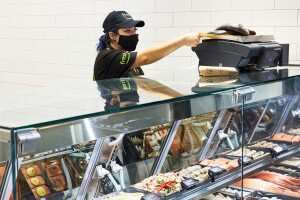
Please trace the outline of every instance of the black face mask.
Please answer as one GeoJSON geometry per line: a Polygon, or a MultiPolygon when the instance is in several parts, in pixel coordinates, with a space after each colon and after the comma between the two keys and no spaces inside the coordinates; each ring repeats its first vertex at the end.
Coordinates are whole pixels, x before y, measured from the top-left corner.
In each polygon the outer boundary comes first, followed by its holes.
{"type": "Polygon", "coordinates": [[[129,92],[120,93],[119,95],[120,99],[120,102],[124,102],[128,101],[139,102],[139,96],[137,92],[138,91],[131,91],[129,92]]]}
{"type": "Polygon", "coordinates": [[[130,51],[134,51],[136,48],[137,44],[139,40],[138,38],[138,34],[133,35],[129,36],[119,35],[119,40],[118,44],[122,46],[125,50],[130,51]]]}

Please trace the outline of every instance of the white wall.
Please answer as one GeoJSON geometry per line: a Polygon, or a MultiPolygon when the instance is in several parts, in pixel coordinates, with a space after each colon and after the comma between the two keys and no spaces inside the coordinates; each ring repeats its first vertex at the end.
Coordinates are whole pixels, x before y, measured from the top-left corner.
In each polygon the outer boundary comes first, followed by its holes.
{"type": "MultiPolygon", "coordinates": [[[[182,0],[0,0],[0,81],[8,82],[26,83],[32,85],[63,85],[68,82],[71,87],[77,87],[88,84],[92,77],[93,64],[96,55],[95,46],[102,31],[102,24],[104,17],[112,10],[126,10],[136,19],[144,19],[147,25],[139,30],[140,36],[139,50],[159,42],[165,41],[185,33],[192,31],[196,32],[213,30],[217,26],[226,22],[239,22],[257,31],[258,34],[273,34],[279,43],[290,43],[290,63],[300,63],[300,0],[182,0]]],[[[188,82],[190,76],[198,75],[195,70],[198,62],[196,55],[190,48],[186,47],[180,49],[161,61],[144,68],[148,77],[166,81],[179,80],[188,82]]]]}

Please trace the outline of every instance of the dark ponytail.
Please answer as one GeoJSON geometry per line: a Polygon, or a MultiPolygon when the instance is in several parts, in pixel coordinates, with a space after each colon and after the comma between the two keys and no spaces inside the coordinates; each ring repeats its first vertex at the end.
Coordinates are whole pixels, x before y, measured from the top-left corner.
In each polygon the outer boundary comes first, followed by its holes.
{"type": "Polygon", "coordinates": [[[110,40],[109,33],[110,32],[114,32],[112,33],[118,34],[118,28],[116,27],[114,27],[99,38],[99,42],[96,47],[97,52],[103,49],[105,49],[109,47],[110,40]]]}
{"type": "Polygon", "coordinates": [[[99,43],[98,43],[96,48],[97,52],[103,49],[106,49],[108,45],[110,40],[109,37],[108,33],[106,33],[99,38],[99,43]]]}

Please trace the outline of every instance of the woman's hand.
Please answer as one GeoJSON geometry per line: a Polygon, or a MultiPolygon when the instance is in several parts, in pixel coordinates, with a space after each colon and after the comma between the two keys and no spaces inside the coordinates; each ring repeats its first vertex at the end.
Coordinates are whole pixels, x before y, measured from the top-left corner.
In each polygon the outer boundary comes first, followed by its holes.
{"type": "Polygon", "coordinates": [[[189,33],[183,36],[185,46],[195,47],[200,43],[201,39],[201,38],[198,33],[189,33]]]}

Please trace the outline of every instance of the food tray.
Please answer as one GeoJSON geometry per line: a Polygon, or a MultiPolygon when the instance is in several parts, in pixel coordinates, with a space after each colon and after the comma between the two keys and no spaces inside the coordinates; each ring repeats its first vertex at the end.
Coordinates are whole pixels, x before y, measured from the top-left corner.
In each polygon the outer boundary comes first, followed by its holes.
{"type": "Polygon", "coordinates": [[[273,198],[275,197],[279,199],[286,200],[299,200],[299,198],[291,196],[276,194],[268,192],[263,192],[265,191],[256,190],[258,191],[254,191],[252,198],[253,196],[256,199],[261,199],[263,197],[273,198]]]}
{"type": "Polygon", "coordinates": [[[265,170],[268,171],[279,173],[283,175],[287,175],[292,177],[299,178],[300,176],[300,172],[291,172],[279,169],[272,168],[269,168],[265,170]]]}
{"type": "MultiPolygon", "coordinates": [[[[197,183],[196,182],[195,187],[202,185],[204,185],[212,181],[210,180],[212,179],[208,179],[201,182],[196,179],[197,178],[193,178],[186,176],[181,176],[185,179],[189,179],[190,178],[196,181],[197,183]]],[[[184,168],[186,168],[197,165],[201,166],[201,168],[206,168],[204,167],[211,168],[211,166],[209,166],[198,164],[193,164],[195,165],[191,165],[184,168]]],[[[180,171],[179,169],[178,173],[180,171]]]]}
{"type": "Polygon", "coordinates": [[[250,144],[248,144],[250,145],[246,148],[258,151],[262,151],[270,153],[272,157],[276,157],[276,156],[285,152],[292,146],[291,142],[285,141],[274,140],[268,139],[263,139],[265,140],[260,140],[250,144]],[[252,147],[250,146],[262,141],[271,142],[276,144],[279,146],[271,147],[252,147]]]}
{"type": "MultiPolygon", "coordinates": [[[[167,173],[162,174],[158,174],[151,176],[145,179],[148,179],[147,181],[150,181],[153,186],[160,185],[162,186],[160,187],[167,189],[163,186],[170,181],[169,180],[169,179],[165,177],[171,176],[176,174],[173,173],[175,172],[169,172],[169,174],[167,173]],[[158,181],[159,176],[161,176],[161,175],[165,176],[164,179],[160,179],[165,181],[163,182],[165,183],[159,183],[154,181],[158,181]],[[155,177],[156,176],[158,177],[155,177]]],[[[169,195],[180,193],[182,190],[183,192],[183,190],[182,186],[181,189],[176,191],[165,194],[153,192],[149,190],[143,188],[139,188],[138,184],[142,184],[140,183],[146,180],[144,179],[140,182],[135,184],[130,187],[132,189],[140,191],[147,191],[149,193],[159,194],[161,196],[171,196],[169,195]]],[[[176,175],[177,176],[175,180],[177,181],[174,181],[178,184],[181,183],[177,180],[183,177],[179,176],[176,175]]]]}
{"type": "MultiPolygon", "coordinates": [[[[209,195],[214,195],[215,196],[219,194],[223,195],[224,197],[228,197],[235,200],[241,200],[241,198],[239,198],[239,196],[234,195],[236,194],[230,193],[219,191],[220,192],[216,192],[212,194],[209,195]]],[[[204,197],[199,200],[205,200],[208,198],[204,197]]],[[[208,194],[207,196],[209,196],[208,194]]]]}
{"type": "MultiPolygon", "coordinates": [[[[276,133],[274,134],[268,138],[267,139],[271,141],[280,141],[287,142],[291,145],[294,146],[295,145],[299,145],[300,143],[300,142],[294,143],[291,142],[293,141],[281,140],[273,140],[272,137],[273,137],[277,134],[278,134],[280,133],[276,133]]],[[[285,134],[290,135],[296,136],[300,136],[299,134],[287,133],[284,132],[285,134]]]]}
{"type": "MultiPolygon", "coordinates": [[[[250,150],[261,151],[265,153],[264,155],[259,156],[254,159],[254,157],[252,156],[243,155],[251,158],[252,158],[254,162],[255,161],[260,160],[265,158],[265,157],[270,155],[270,151],[267,149],[256,149],[258,150],[253,149],[246,147],[248,148],[244,148],[244,152],[246,149],[250,150]]],[[[234,155],[228,155],[229,153],[240,150],[242,148],[240,147],[236,148],[232,150],[228,151],[222,153],[222,155],[226,155],[236,157],[240,157],[242,156],[234,155]]]]}
{"type": "Polygon", "coordinates": [[[47,186],[51,193],[51,194],[45,197],[42,198],[47,199],[49,197],[56,194],[57,192],[54,187],[52,183],[46,173],[39,164],[38,162],[33,162],[21,166],[20,172],[18,174],[18,182],[20,186],[20,191],[22,195],[25,199],[31,200],[32,199],[36,199],[22,171],[22,169],[24,169],[30,167],[34,165],[38,167],[40,170],[40,172],[35,176],[40,176],[45,181],[45,185],[47,186]]]}

